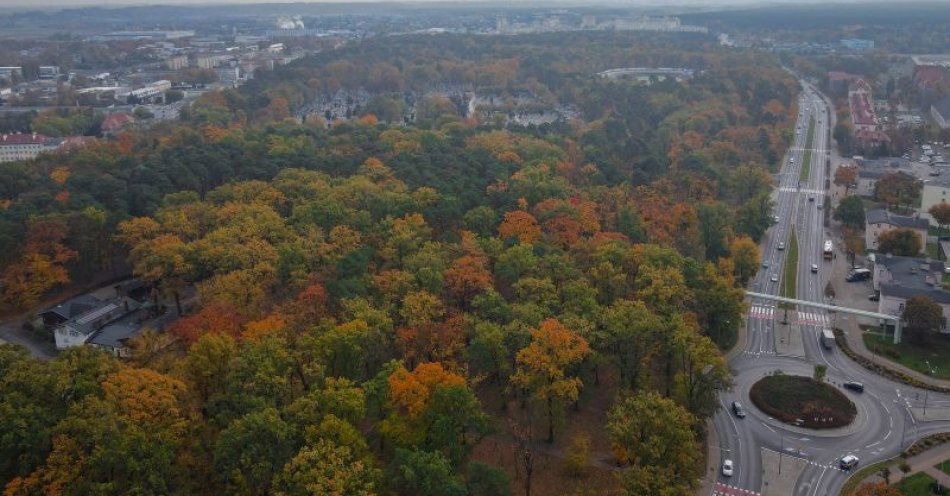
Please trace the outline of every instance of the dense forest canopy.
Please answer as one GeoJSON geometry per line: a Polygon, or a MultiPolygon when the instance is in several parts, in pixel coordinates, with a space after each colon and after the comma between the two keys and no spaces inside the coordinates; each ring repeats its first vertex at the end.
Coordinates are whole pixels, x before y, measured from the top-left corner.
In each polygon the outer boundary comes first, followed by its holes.
{"type": "Polygon", "coordinates": [[[716,410],[715,390],[730,387],[730,374],[719,349],[732,344],[743,312],[742,287],[758,266],[757,240],[771,223],[770,178],[789,140],[797,83],[772,58],[752,52],[726,52],[699,39],[580,33],[521,37],[425,36],[370,40],[266,73],[239,91],[210,92],[193,105],[184,122],[131,133],[72,152],[0,166],[0,258],[3,304],[26,310],[70,280],[81,283],[127,262],[134,275],[154,283],[165,299],[194,287],[198,306],[161,333],[147,332],[132,342],[130,358],[120,361],[83,347],[44,363],[9,345],[0,348],[0,432],[0,477],[8,495],[49,494],[510,494],[512,481],[531,484],[524,450],[543,442],[566,443],[566,433],[589,436],[588,450],[608,453],[625,468],[603,488],[637,495],[662,486],[671,495],[688,494],[702,468],[697,454],[704,419],[716,410]],[[437,85],[527,90],[546,102],[578,106],[582,117],[549,125],[506,128],[470,117],[456,105],[420,104],[426,113],[411,124],[381,120],[372,113],[333,123],[292,118],[310,100],[342,88],[387,96],[421,93],[437,85]],[[593,77],[604,68],[669,65],[697,70],[690,80],[646,83],[593,77]],[[478,450],[500,442],[521,454],[502,464],[478,450]],[[593,418],[594,430],[579,433],[569,420],[593,418]]]}

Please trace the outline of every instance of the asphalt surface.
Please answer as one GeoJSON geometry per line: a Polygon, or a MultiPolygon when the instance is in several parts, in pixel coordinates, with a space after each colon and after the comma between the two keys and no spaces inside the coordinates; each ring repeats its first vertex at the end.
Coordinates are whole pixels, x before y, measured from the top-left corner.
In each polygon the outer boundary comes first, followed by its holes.
{"type": "MultiPolygon", "coordinates": [[[[793,487],[794,496],[837,495],[850,473],[838,468],[838,461],[844,454],[854,454],[860,458],[859,467],[895,456],[917,439],[933,433],[950,431],[950,421],[922,421],[914,418],[910,408],[922,406],[926,397],[929,407],[950,406],[950,396],[930,393],[887,380],[852,362],[836,347],[825,349],[819,339],[822,328],[830,327],[834,317],[822,310],[801,307],[787,312],[789,325],[783,325],[783,311],[770,301],[749,301],[750,310],[746,322],[746,349],[729,361],[735,375],[735,388],[720,395],[722,409],[714,416],[713,423],[718,434],[720,459],[732,459],[735,465],[734,474],[729,478],[718,473],[718,483],[771,495],[779,493],[768,488],[793,487]],[[858,416],[850,427],[821,431],[789,426],[769,417],[755,407],[749,399],[749,389],[758,379],[777,370],[792,374],[812,375],[815,363],[828,366],[826,381],[838,387],[845,381],[859,381],[866,387],[863,394],[841,389],[858,407],[858,416]],[[797,332],[802,333],[804,357],[778,354],[775,340],[797,332]],[[763,450],[782,453],[785,464],[784,473],[777,473],[775,463],[763,464],[763,450]],[[742,419],[733,416],[731,406],[732,401],[740,401],[748,415],[742,419]]],[[[847,263],[840,247],[836,246],[837,259],[828,262],[822,258],[823,241],[831,238],[823,226],[823,208],[828,174],[825,165],[831,152],[827,133],[831,126],[828,102],[812,87],[803,82],[804,89],[799,102],[799,132],[783,163],[773,196],[777,221],[764,237],[760,247],[764,264],[748,287],[751,291],[779,295],[786,250],[777,250],[779,242],[787,243],[793,225],[799,242],[797,298],[822,303],[824,288],[832,272],[832,263],[847,263]],[[809,179],[799,181],[810,117],[816,118],[809,179]],[[813,263],[819,267],[817,274],[810,271],[813,263]],[[771,281],[774,274],[780,281],[771,281]]]]}

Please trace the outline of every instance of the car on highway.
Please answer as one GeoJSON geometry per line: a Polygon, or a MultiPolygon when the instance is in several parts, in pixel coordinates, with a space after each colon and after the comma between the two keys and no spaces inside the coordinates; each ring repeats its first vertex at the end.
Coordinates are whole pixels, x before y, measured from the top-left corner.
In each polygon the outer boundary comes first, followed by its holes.
{"type": "Polygon", "coordinates": [[[746,413],[741,403],[737,401],[733,401],[731,407],[734,414],[737,418],[746,418],[746,413]]]}
{"type": "Polygon", "coordinates": [[[822,203],[818,203],[817,205],[817,209],[821,210],[822,208],[823,210],[823,205],[822,203]]]}
{"type": "Polygon", "coordinates": [[[777,250],[784,250],[785,248],[785,243],[783,242],[779,242],[777,246],[777,250]]]}
{"type": "Polygon", "coordinates": [[[859,461],[858,457],[849,454],[844,456],[839,459],[839,467],[844,470],[850,470],[854,468],[858,465],[859,461]]]}
{"type": "Polygon", "coordinates": [[[858,382],[854,381],[848,381],[841,384],[845,388],[860,393],[864,391],[864,387],[863,383],[858,382]]]}
{"type": "Polygon", "coordinates": [[[779,222],[780,218],[778,215],[774,215],[776,216],[773,216],[773,220],[776,222],[779,222]]]}
{"type": "Polygon", "coordinates": [[[723,460],[722,468],[722,472],[723,476],[732,477],[734,468],[733,463],[730,459],[723,460]]]}
{"type": "Polygon", "coordinates": [[[770,278],[771,282],[778,282],[779,278],[778,275],[774,274],[772,274],[770,278]]]}
{"type": "Polygon", "coordinates": [[[814,196],[809,196],[808,201],[810,202],[814,202],[815,200],[814,196]]]}
{"type": "Polygon", "coordinates": [[[766,260],[762,262],[762,268],[768,269],[770,266],[770,262],[766,260]]]}
{"type": "Polygon", "coordinates": [[[814,273],[818,273],[819,268],[817,264],[812,264],[811,267],[811,272],[814,273]]]}

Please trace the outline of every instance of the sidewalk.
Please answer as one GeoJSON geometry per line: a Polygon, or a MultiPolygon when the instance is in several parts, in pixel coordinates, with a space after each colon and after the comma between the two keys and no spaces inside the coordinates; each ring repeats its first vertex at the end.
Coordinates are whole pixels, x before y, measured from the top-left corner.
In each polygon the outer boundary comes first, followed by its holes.
{"type": "MultiPolygon", "coordinates": [[[[894,483],[906,477],[918,472],[923,472],[941,482],[945,486],[950,487],[950,476],[949,476],[934,466],[950,458],[950,443],[945,443],[905,460],[912,469],[905,475],[899,469],[900,462],[896,462],[888,466],[891,474],[891,482],[894,483]]],[[[874,473],[862,481],[862,484],[869,483],[882,482],[883,480],[879,473],[874,473]]]]}

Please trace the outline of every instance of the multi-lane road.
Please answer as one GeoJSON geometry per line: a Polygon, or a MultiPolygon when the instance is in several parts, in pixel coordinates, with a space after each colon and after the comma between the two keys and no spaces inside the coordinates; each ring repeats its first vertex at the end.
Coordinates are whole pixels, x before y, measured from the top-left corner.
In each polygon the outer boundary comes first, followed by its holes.
{"type": "MultiPolygon", "coordinates": [[[[916,439],[937,432],[950,431],[950,421],[915,419],[914,409],[920,407],[925,395],[923,391],[890,381],[872,373],[848,359],[839,350],[822,348],[819,337],[822,329],[831,326],[834,317],[822,310],[802,307],[788,311],[788,325],[783,325],[784,311],[768,300],[752,300],[745,326],[745,349],[729,362],[735,374],[735,388],[719,395],[723,408],[712,419],[719,445],[713,447],[720,460],[731,459],[735,465],[733,476],[727,478],[717,471],[718,483],[732,487],[779,496],[810,496],[837,495],[849,474],[838,468],[838,459],[847,453],[859,456],[861,466],[892,457],[916,439]],[[749,389],[757,380],[777,370],[792,374],[811,375],[816,364],[827,365],[827,381],[836,385],[855,380],[866,385],[863,394],[841,389],[858,407],[858,415],[852,426],[821,432],[789,426],[775,420],[756,409],[749,399],[749,389]],[[730,410],[731,402],[740,401],[749,415],[739,419],[730,410]]],[[[845,263],[843,255],[833,262],[822,259],[823,240],[830,239],[823,222],[827,184],[826,162],[833,153],[828,139],[834,113],[829,111],[829,102],[813,87],[804,82],[799,102],[800,111],[795,140],[784,159],[774,194],[776,222],[764,237],[760,247],[764,264],[750,284],[750,291],[778,296],[792,229],[796,232],[798,246],[797,299],[823,303],[824,288],[832,274],[831,263],[845,263]],[[802,175],[809,123],[813,118],[814,132],[807,178],[802,175]]],[[[950,406],[950,396],[929,393],[928,404],[950,406]]]]}

